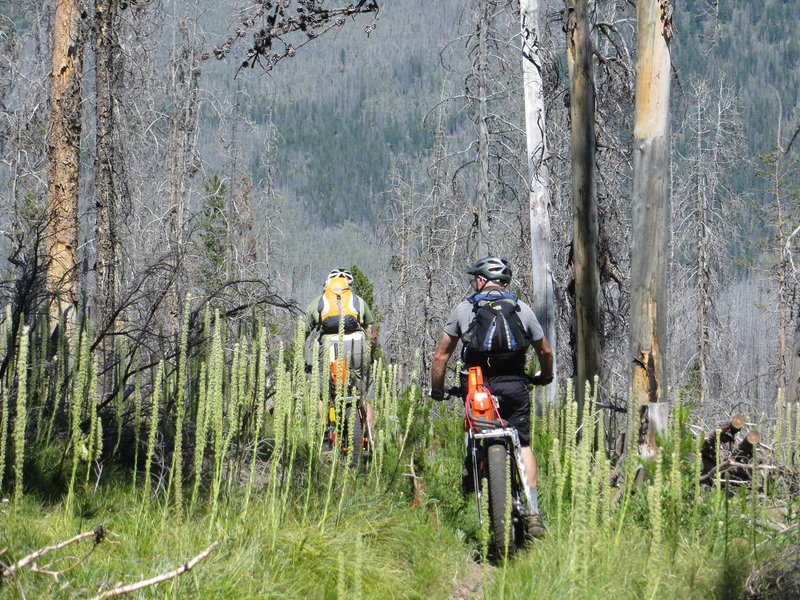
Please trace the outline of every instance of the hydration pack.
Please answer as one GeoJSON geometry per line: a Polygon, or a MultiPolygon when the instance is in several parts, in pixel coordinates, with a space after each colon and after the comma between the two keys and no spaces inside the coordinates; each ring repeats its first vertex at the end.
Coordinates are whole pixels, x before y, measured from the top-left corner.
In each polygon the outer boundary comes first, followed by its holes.
{"type": "Polygon", "coordinates": [[[340,319],[344,319],[344,332],[349,333],[360,330],[360,308],[358,298],[351,291],[344,276],[330,279],[319,301],[318,308],[320,316],[322,334],[338,334],[340,319]]]}
{"type": "Polygon", "coordinates": [[[499,361],[511,359],[524,359],[524,355],[531,343],[531,338],[525,330],[519,315],[520,308],[516,297],[511,294],[493,291],[492,292],[476,294],[469,298],[473,306],[473,318],[462,339],[466,364],[491,364],[489,359],[499,361]]]}

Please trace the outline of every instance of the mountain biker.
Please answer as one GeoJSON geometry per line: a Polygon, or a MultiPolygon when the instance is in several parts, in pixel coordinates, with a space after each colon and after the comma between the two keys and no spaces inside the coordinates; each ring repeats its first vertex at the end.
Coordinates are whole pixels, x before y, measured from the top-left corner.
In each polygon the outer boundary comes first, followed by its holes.
{"type": "MultiPolygon", "coordinates": [[[[538,537],[544,533],[544,525],[538,508],[537,463],[530,446],[530,415],[531,405],[528,382],[541,385],[549,384],[553,379],[551,347],[532,309],[524,302],[517,300],[519,320],[537,355],[541,370],[531,379],[525,373],[525,349],[517,352],[488,353],[477,353],[462,346],[463,369],[461,373],[461,386],[462,396],[466,397],[466,373],[470,366],[481,366],[486,386],[499,400],[500,416],[518,430],[532,503],[526,516],[527,536],[538,537]]],[[[476,299],[503,295],[511,280],[512,272],[510,265],[504,258],[488,256],[477,261],[466,273],[473,276],[470,283],[474,294],[457,305],[450,314],[433,355],[431,370],[431,385],[430,396],[437,401],[444,398],[445,368],[458,343],[468,333],[475,314],[476,299]]]]}
{"type": "MultiPolygon", "coordinates": [[[[366,301],[352,291],[353,277],[349,270],[340,268],[329,271],[322,293],[311,301],[305,310],[306,340],[315,331],[319,332],[320,351],[319,360],[330,357],[331,362],[340,357],[348,359],[348,368],[355,374],[358,389],[364,399],[371,397],[372,389],[370,372],[371,362],[371,352],[375,349],[377,341],[377,332],[373,326],[374,320],[370,307],[366,301]],[[340,338],[340,319],[344,319],[343,333],[340,338]],[[334,351],[329,354],[330,347],[334,351]]],[[[366,403],[368,423],[373,424],[372,404],[366,403]]]]}

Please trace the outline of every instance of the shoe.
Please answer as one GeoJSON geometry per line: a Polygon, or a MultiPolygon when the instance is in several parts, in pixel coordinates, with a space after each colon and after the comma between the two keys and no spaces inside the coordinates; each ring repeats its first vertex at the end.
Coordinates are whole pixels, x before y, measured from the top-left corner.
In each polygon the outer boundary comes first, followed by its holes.
{"type": "Polygon", "coordinates": [[[545,528],[544,523],[539,513],[528,515],[525,516],[526,536],[527,539],[534,539],[542,537],[545,532],[545,528]]]}

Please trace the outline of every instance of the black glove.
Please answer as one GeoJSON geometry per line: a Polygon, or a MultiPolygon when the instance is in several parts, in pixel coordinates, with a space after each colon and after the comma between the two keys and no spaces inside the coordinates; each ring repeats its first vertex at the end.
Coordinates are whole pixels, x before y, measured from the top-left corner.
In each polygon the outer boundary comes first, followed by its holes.
{"type": "Polygon", "coordinates": [[[539,371],[534,375],[529,377],[529,382],[533,385],[537,385],[542,386],[550,384],[553,380],[553,376],[545,377],[542,376],[541,371],[539,371]]]}
{"type": "Polygon", "coordinates": [[[433,399],[437,401],[441,401],[444,400],[445,395],[443,389],[431,389],[429,392],[429,396],[433,399]]]}

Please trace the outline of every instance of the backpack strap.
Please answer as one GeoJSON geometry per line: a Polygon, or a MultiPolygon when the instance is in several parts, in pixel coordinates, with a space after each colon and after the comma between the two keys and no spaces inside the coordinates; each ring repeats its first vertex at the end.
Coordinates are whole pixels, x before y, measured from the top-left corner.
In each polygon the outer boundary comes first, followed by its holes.
{"type": "Polygon", "coordinates": [[[518,298],[512,294],[504,292],[494,291],[486,292],[477,293],[468,298],[468,302],[474,303],[479,302],[485,300],[508,299],[518,300],[518,298]]]}

